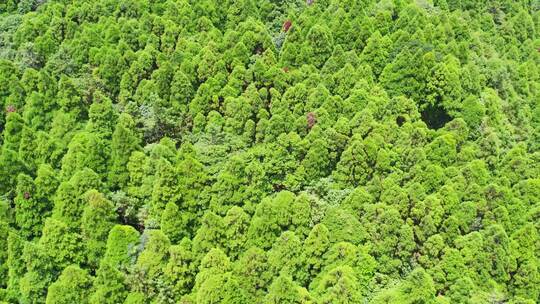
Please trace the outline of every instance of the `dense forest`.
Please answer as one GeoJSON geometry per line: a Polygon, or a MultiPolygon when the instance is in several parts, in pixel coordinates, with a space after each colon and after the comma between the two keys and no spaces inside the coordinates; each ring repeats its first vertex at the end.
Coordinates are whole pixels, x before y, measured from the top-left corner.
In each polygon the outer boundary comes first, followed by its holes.
{"type": "Polygon", "coordinates": [[[0,303],[95,304],[179,303],[184,304],[297,304],[395,303],[399,304],[490,303],[532,304],[540,301],[540,1],[534,0],[0,0],[0,303]]]}

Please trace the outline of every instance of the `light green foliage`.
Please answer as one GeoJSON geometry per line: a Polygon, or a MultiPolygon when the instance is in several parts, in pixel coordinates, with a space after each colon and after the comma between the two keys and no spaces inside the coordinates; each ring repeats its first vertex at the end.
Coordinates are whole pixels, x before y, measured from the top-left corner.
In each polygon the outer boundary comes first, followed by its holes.
{"type": "Polygon", "coordinates": [[[175,298],[178,298],[182,295],[189,293],[189,292],[193,286],[195,277],[197,270],[194,263],[195,257],[191,250],[191,242],[187,239],[183,239],[180,244],[171,246],[169,252],[170,255],[169,260],[164,270],[165,280],[170,284],[172,289],[176,294],[175,298]]]}
{"type": "Polygon", "coordinates": [[[262,248],[270,248],[276,237],[278,237],[281,231],[284,230],[291,225],[293,213],[289,211],[293,204],[295,197],[293,193],[286,191],[278,193],[273,199],[267,199],[260,203],[248,229],[248,239],[250,244],[262,248]]]}
{"type": "Polygon", "coordinates": [[[214,274],[202,283],[197,293],[196,300],[197,298],[197,303],[205,304],[216,303],[248,303],[243,294],[239,290],[239,284],[236,278],[230,272],[223,274],[214,274]]]}
{"type": "Polygon", "coordinates": [[[144,270],[144,271],[150,275],[155,274],[153,273],[160,270],[160,264],[166,261],[168,255],[168,251],[170,246],[170,242],[166,236],[162,232],[158,230],[150,230],[146,238],[146,243],[143,243],[144,249],[139,256],[137,262],[137,266],[144,270]]]}
{"type": "Polygon", "coordinates": [[[69,179],[78,171],[84,168],[88,168],[100,174],[105,172],[106,168],[106,150],[103,139],[96,134],[87,132],[82,132],[75,135],[68,146],[68,150],[62,159],[62,170],[61,174],[64,179],[69,179]]]}
{"type": "Polygon", "coordinates": [[[90,296],[88,300],[91,304],[106,303],[122,303],[126,297],[128,292],[128,288],[126,280],[126,275],[120,270],[106,262],[103,262],[100,266],[96,273],[93,285],[95,290],[90,296]]]}
{"type": "Polygon", "coordinates": [[[243,252],[238,261],[234,266],[234,273],[243,280],[240,281],[240,287],[248,296],[250,302],[259,301],[263,298],[266,290],[271,283],[272,275],[269,271],[269,266],[267,262],[267,257],[265,252],[259,248],[255,247],[252,247],[243,252]]]}
{"type": "Polygon", "coordinates": [[[6,264],[8,268],[7,281],[6,300],[15,300],[21,297],[20,285],[20,279],[24,276],[26,269],[26,265],[23,256],[24,244],[24,240],[20,236],[13,232],[10,232],[7,236],[7,259],[6,264]]]}
{"type": "Polygon", "coordinates": [[[76,229],[80,228],[82,214],[83,214],[86,203],[85,193],[93,188],[99,190],[103,187],[99,177],[100,176],[90,169],[86,168],[74,174],[68,181],[62,182],[58,188],[55,198],[53,212],[52,216],[56,219],[62,221],[71,228],[76,229]]]}
{"type": "Polygon", "coordinates": [[[301,249],[302,244],[296,235],[293,232],[287,231],[280,235],[276,240],[267,254],[269,267],[275,276],[280,273],[286,273],[295,276],[299,269],[299,267],[302,263],[301,249]]]}
{"type": "Polygon", "coordinates": [[[225,225],[224,238],[225,236],[224,246],[227,250],[228,255],[232,257],[236,257],[242,252],[245,247],[247,239],[247,234],[249,226],[250,219],[248,215],[243,211],[243,209],[235,206],[230,209],[229,210],[223,220],[225,225]]]}
{"type": "Polygon", "coordinates": [[[104,261],[116,267],[126,267],[130,262],[130,255],[139,241],[139,234],[132,226],[115,225],[109,233],[106,246],[106,250],[104,258],[104,261]]]}
{"type": "Polygon", "coordinates": [[[370,65],[373,72],[376,76],[380,75],[383,69],[388,63],[389,52],[392,42],[387,36],[382,37],[379,31],[375,31],[372,35],[367,41],[367,43],[360,56],[361,60],[368,63],[370,65]]]}
{"type": "Polygon", "coordinates": [[[362,298],[361,291],[357,288],[358,284],[353,271],[349,266],[339,266],[328,273],[322,278],[317,288],[315,288],[314,293],[318,296],[320,303],[339,303],[343,304],[348,303],[362,303],[362,298]]]}
{"type": "Polygon", "coordinates": [[[270,285],[268,294],[265,297],[263,303],[268,304],[286,303],[287,304],[297,304],[310,303],[310,297],[308,293],[305,289],[300,287],[296,284],[292,280],[289,276],[285,275],[281,275],[275,278],[271,285],[270,285]]]}
{"type": "Polygon", "coordinates": [[[87,263],[94,269],[98,268],[99,262],[105,253],[106,245],[106,240],[110,230],[114,225],[116,217],[112,203],[108,200],[102,194],[95,190],[90,190],[85,194],[86,200],[86,205],[83,212],[81,222],[81,235],[86,246],[85,251],[87,258],[87,263]]]}
{"type": "MultiPolygon", "coordinates": [[[[128,295],[129,288],[127,282],[125,270],[132,264],[132,256],[135,252],[139,239],[139,234],[133,227],[129,226],[116,225],[109,231],[106,245],[105,254],[100,263],[99,268],[96,273],[94,285],[95,290],[89,299],[89,303],[122,303],[128,295]]],[[[96,193],[99,202],[100,194],[96,193]]],[[[106,203],[101,200],[101,204],[106,203]]]]}
{"type": "Polygon", "coordinates": [[[304,282],[309,282],[321,271],[323,264],[323,256],[329,248],[330,244],[329,235],[329,231],[324,224],[319,224],[314,226],[303,244],[301,261],[303,261],[302,270],[299,274],[299,279],[304,282]]]}
{"type": "Polygon", "coordinates": [[[177,204],[173,202],[169,202],[166,206],[161,219],[161,229],[173,243],[178,243],[183,237],[188,236],[187,227],[190,219],[187,214],[180,212],[179,208],[177,204]]]}
{"type": "Polygon", "coordinates": [[[27,238],[31,238],[38,235],[41,229],[42,221],[41,217],[44,210],[38,206],[38,201],[33,197],[36,191],[34,182],[30,177],[24,174],[20,174],[17,179],[17,195],[15,199],[16,208],[15,215],[16,222],[22,235],[23,235],[27,238]]]}
{"type": "Polygon", "coordinates": [[[1,234],[0,241],[0,248],[4,248],[0,256],[0,273],[1,277],[0,284],[4,290],[8,283],[8,275],[9,267],[8,260],[9,254],[8,250],[9,242],[8,235],[9,237],[9,227],[5,219],[0,220],[0,230],[1,234]]]}
{"type": "Polygon", "coordinates": [[[406,279],[393,288],[386,291],[384,291],[375,297],[372,302],[377,304],[382,303],[436,303],[435,301],[434,288],[432,279],[423,269],[419,268],[414,270],[408,275],[406,279]]]}
{"type": "Polygon", "coordinates": [[[67,267],[70,264],[75,264],[83,262],[83,245],[81,235],[70,231],[68,226],[63,222],[50,218],[46,220],[43,230],[42,236],[38,242],[38,246],[42,247],[45,253],[52,259],[55,266],[61,268],[67,267]]]}
{"type": "Polygon", "coordinates": [[[111,163],[108,172],[109,170],[108,180],[111,188],[125,188],[129,180],[129,175],[127,165],[132,152],[137,150],[139,148],[140,140],[134,129],[135,126],[133,120],[129,115],[124,113],[118,118],[118,122],[112,134],[111,153],[111,163]]]}
{"type": "Polygon", "coordinates": [[[89,114],[88,112],[89,119],[85,128],[90,132],[97,135],[102,138],[110,140],[111,139],[114,126],[116,120],[115,113],[111,100],[98,91],[94,93],[94,102],[89,108],[89,114]]]}
{"type": "Polygon", "coordinates": [[[166,304],[363,303],[497,303],[520,304],[540,302],[540,28],[539,1],[407,0],[92,0],[0,0],[0,303],[166,304]]]}
{"type": "Polygon", "coordinates": [[[20,144],[23,130],[24,122],[22,118],[18,112],[12,112],[7,114],[5,125],[5,129],[3,132],[3,144],[2,149],[7,149],[15,151],[19,151],[20,144]]]}
{"type": "Polygon", "coordinates": [[[159,221],[168,202],[175,203],[179,198],[178,187],[175,169],[170,162],[165,159],[160,159],[157,164],[156,180],[152,192],[152,199],[149,212],[150,222],[148,224],[153,225],[152,221],[159,221]]]}
{"type": "Polygon", "coordinates": [[[77,266],[68,266],[63,271],[57,281],[50,285],[47,293],[46,304],[58,304],[79,303],[83,304],[88,302],[88,295],[92,282],[90,275],[86,271],[81,269],[77,266]]]}

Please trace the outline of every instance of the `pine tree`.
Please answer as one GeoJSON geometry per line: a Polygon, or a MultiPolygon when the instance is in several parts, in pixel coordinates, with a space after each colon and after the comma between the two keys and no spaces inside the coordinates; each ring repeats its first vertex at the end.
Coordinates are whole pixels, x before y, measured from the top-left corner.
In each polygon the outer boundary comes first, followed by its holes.
{"type": "Polygon", "coordinates": [[[13,196],[16,191],[17,177],[19,173],[24,173],[24,165],[19,159],[17,152],[9,149],[4,148],[4,145],[0,152],[0,188],[7,194],[13,196]]]}
{"type": "Polygon", "coordinates": [[[42,206],[40,204],[39,198],[35,198],[36,192],[36,186],[30,176],[24,174],[20,174],[17,179],[17,195],[15,199],[15,219],[20,231],[21,235],[28,239],[32,239],[40,234],[44,218],[47,210],[42,206]]]}
{"type": "Polygon", "coordinates": [[[26,264],[23,258],[24,242],[23,238],[13,231],[10,231],[7,236],[7,259],[6,263],[8,268],[7,279],[6,300],[16,301],[21,298],[20,281],[23,277],[26,271],[26,264]]]}
{"type": "Polygon", "coordinates": [[[162,270],[166,264],[169,255],[170,241],[160,230],[148,230],[146,235],[143,235],[143,239],[146,236],[146,241],[142,243],[144,250],[138,255],[136,266],[137,270],[143,273],[145,281],[143,284],[148,284],[160,275],[161,275],[162,270]]]}
{"type": "Polygon", "coordinates": [[[194,284],[195,278],[197,271],[194,254],[192,252],[192,245],[190,239],[185,238],[177,245],[172,245],[170,248],[170,258],[164,270],[165,279],[171,287],[177,298],[190,292],[194,284]]]}
{"type": "Polygon", "coordinates": [[[179,200],[180,196],[177,182],[176,171],[172,164],[167,159],[160,159],[157,164],[157,172],[152,192],[152,198],[150,204],[148,226],[157,225],[165,209],[167,202],[175,203],[179,200]]]}
{"type": "Polygon", "coordinates": [[[23,129],[24,125],[24,121],[18,112],[8,112],[6,118],[6,122],[4,127],[3,136],[4,134],[2,150],[6,150],[19,151],[20,141],[21,143],[23,129]]]}
{"type": "Polygon", "coordinates": [[[240,283],[240,288],[244,291],[251,302],[258,301],[263,298],[266,290],[270,284],[272,279],[272,274],[269,270],[269,266],[267,262],[267,257],[265,252],[259,248],[255,247],[251,247],[247,251],[243,252],[239,259],[235,264],[233,270],[236,275],[241,278],[240,283]]]}
{"type": "Polygon", "coordinates": [[[292,231],[286,231],[279,237],[275,241],[271,249],[267,253],[270,270],[276,276],[281,273],[285,273],[290,275],[296,277],[299,270],[303,262],[301,252],[302,246],[298,237],[292,231]]]}
{"type": "Polygon", "coordinates": [[[358,283],[353,270],[347,266],[339,266],[324,275],[314,292],[320,303],[361,303],[363,300],[361,290],[358,289],[358,283]]]}
{"type": "Polygon", "coordinates": [[[105,241],[111,229],[114,225],[116,217],[112,203],[105,198],[104,195],[95,190],[91,190],[84,194],[86,203],[82,214],[81,225],[81,235],[85,244],[85,253],[87,258],[87,262],[92,269],[97,269],[105,251],[106,245],[105,241]]]}
{"type": "Polygon", "coordinates": [[[0,216],[0,275],[0,288],[5,290],[8,285],[8,276],[9,266],[8,262],[9,254],[8,250],[9,242],[9,227],[7,221],[0,216]]]}
{"type": "Polygon", "coordinates": [[[275,278],[269,288],[268,293],[265,297],[263,303],[268,304],[276,304],[280,303],[287,304],[293,304],[310,303],[311,297],[307,290],[298,286],[294,281],[292,281],[291,277],[286,275],[281,275],[275,278]]]}
{"type": "Polygon", "coordinates": [[[111,152],[111,161],[108,172],[108,181],[112,189],[125,189],[129,180],[129,174],[127,166],[130,157],[133,152],[139,149],[140,145],[140,137],[133,131],[135,127],[133,120],[128,114],[123,113],[119,117],[116,126],[112,135],[111,152]]]}
{"type": "Polygon", "coordinates": [[[381,74],[384,68],[388,63],[389,56],[389,52],[392,44],[392,41],[386,36],[383,37],[379,31],[375,31],[367,41],[366,47],[362,51],[359,59],[369,64],[374,75],[377,77],[381,74]]]}
{"type": "Polygon", "coordinates": [[[311,282],[319,273],[322,270],[323,256],[326,253],[330,246],[329,231],[324,224],[316,224],[313,228],[306,239],[303,244],[302,252],[303,270],[300,274],[302,282],[311,282]]]}
{"type": "Polygon", "coordinates": [[[88,302],[88,294],[92,285],[92,280],[89,274],[85,270],[81,269],[77,266],[67,266],[62,272],[58,280],[49,286],[46,300],[46,304],[58,304],[79,303],[83,304],[88,302]]]}
{"type": "Polygon", "coordinates": [[[96,304],[105,303],[110,304],[119,303],[123,303],[126,298],[129,291],[125,273],[124,273],[108,263],[103,262],[100,266],[96,273],[96,277],[94,281],[94,285],[95,291],[90,296],[88,302],[92,304],[96,304]]]}
{"type": "Polygon", "coordinates": [[[81,224],[81,219],[86,203],[84,195],[87,191],[94,189],[98,191],[102,189],[102,184],[100,180],[99,175],[90,169],[86,168],[76,172],[68,181],[62,182],[58,188],[55,198],[52,217],[56,219],[61,220],[71,228],[76,230],[80,228],[81,224]]]}
{"type": "Polygon", "coordinates": [[[189,225],[191,220],[191,215],[186,212],[181,212],[177,204],[173,202],[166,203],[166,205],[161,218],[161,229],[167,236],[174,245],[178,243],[185,237],[190,237],[189,229],[189,225]]]}
{"type": "Polygon", "coordinates": [[[317,24],[310,29],[307,35],[307,42],[302,51],[301,56],[304,62],[308,62],[313,64],[318,67],[321,67],[332,54],[333,48],[333,36],[329,28],[323,25],[317,24]]]}
{"type": "Polygon", "coordinates": [[[93,133],[81,132],[75,135],[69,144],[67,152],[61,160],[62,166],[61,175],[63,179],[69,179],[78,171],[84,168],[88,168],[99,174],[103,174],[106,169],[107,157],[104,140],[93,133]]]}
{"type": "Polygon", "coordinates": [[[115,225],[110,231],[107,240],[105,255],[103,259],[103,262],[107,263],[116,268],[122,269],[128,266],[131,261],[131,254],[135,253],[135,249],[139,243],[139,233],[133,227],[125,225],[115,225]]]}
{"type": "Polygon", "coordinates": [[[41,162],[39,153],[38,155],[39,150],[37,148],[37,139],[35,135],[36,132],[28,127],[24,126],[21,134],[21,138],[18,153],[20,161],[25,165],[27,172],[32,172],[36,171],[36,167],[41,162]]]}
{"type": "Polygon", "coordinates": [[[116,119],[116,114],[113,107],[111,100],[102,93],[98,91],[94,93],[94,101],[89,108],[89,114],[88,112],[89,119],[86,126],[86,130],[91,133],[95,134],[101,138],[107,141],[111,140],[113,130],[116,119]]]}

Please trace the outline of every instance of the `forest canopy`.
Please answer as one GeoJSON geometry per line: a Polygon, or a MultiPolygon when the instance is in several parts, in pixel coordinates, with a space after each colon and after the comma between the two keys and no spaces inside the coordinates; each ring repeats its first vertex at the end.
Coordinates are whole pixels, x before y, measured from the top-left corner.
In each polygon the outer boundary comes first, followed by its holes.
{"type": "Polygon", "coordinates": [[[534,0],[71,0],[1,0],[0,15],[0,304],[144,304],[148,303],[227,304],[484,303],[535,304],[540,300],[540,2],[534,0]]]}

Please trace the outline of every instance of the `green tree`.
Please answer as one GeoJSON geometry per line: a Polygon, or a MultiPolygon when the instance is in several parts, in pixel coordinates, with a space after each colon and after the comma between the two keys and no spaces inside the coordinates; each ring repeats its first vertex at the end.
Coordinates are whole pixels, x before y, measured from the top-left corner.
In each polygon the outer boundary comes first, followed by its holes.
{"type": "MultiPolygon", "coordinates": [[[[178,201],[180,195],[177,182],[176,171],[172,164],[167,159],[160,159],[157,164],[157,172],[154,185],[152,192],[152,199],[150,203],[150,208],[149,215],[150,217],[149,221],[155,221],[157,225],[168,202],[174,203],[178,201]]],[[[152,222],[149,222],[150,225],[156,225],[152,222]]]]}
{"type": "Polygon", "coordinates": [[[17,181],[17,195],[15,199],[15,219],[20,231],[21,235],[28,239],[38,236],[41,230],[43,221],[43,217],[42,217],[47,210],[39,205],[39,201],[35,197],[36,191],[34,182],[29,175],[19,174],[17,181]]]}
{"type": "Polygon", "coordinates": [[[18,152],[19,158],[29,172],[34,172],[40,160],[39,150],[37,148],[38,141],[35,135],[35,131],[25,126],[21,133],[21,138],[18,152]]]}
{"type": "Polygon", "coordinates": [[[53,218],[49,218],[45,222],[42,235],[37,246],[41,247],[44,253],[48,255],[48,258],[52,260],[53,266],[60,270],[71,264],[79,264],[83,262],[84,258],[84,250],[82,240],[79,234],[71,232],[68,226],[64,223],[53,218]]]}
{"type": "Polygon", "coordinates": [[[16,301],[21,298],[20,281],[25,274],[26,270],[26,266],[25,261],[23,258],[24,242],[23,238],[13,231],[10,231],[7,236],[7,259],[6,264],[8,268],[7,279],[6,300],[16,301]]]}
{"type": "Polygon", "coordinates": [[[23,173],[24,169],[24,165],[20,161],[16,152],[12,150],[3,148],[0,152],[0,183],[3,193],[13,195],[16,191],[17,177],[18,173],[23,173]]]}
{"type": "Polygon", "coordinates": [[[410,273],[405,280],[401,282],[394,288],[384,291],[376,296],[373,300],[373,303],[435,303],[435,290],[432,279],[422,268],[417,268],[410,273]]]}
{"type": "Polygon", "coordinates": [[[161,275],[169,257],[170,240],[159,230],[148,230],[142,236],[144,241],[140,244],[144,247],[137,259],[135,266],[137,272],[141,274],[143,280],[139,282],[141,290],[149,289],[151,290],[157,288],[154,285],[155,280],[161,275]]]}
{"type": "Polygon", "coordinates": [[[241,254],[238,261],[234,265],[233,271],[239,278],[240,287],[247,295],[250,302],[259,301],[264,298],[265,293],[271,282],[272,278],[272,274],[269,270],[266,253],[261,249],[256,247],[252,247],[241,254]]]}
{"type": "Polygon", "coordinates": [[[114,267],[117,267],[121,269],[128,266],[131,260],[131,254],[133,254],[139,242],[139,233],[133,227],[125,225],[115,225],[110,231],[107,240],[105,255],[103,261],[108,263],[114,267]]]}
{"type": "Polygon", "coordinates": [[[116,126],[112,135],[111,152],[111,162],[108,171],[108,179],[111,189],[123,189],[126,187],[129,180],[129,174],[127,166],[130,157],[132,153],[140,148],[140,139],[136,132],[134,132],[135,125],[132,118],[127,114],[124,113],[119,116],[116,126]]]}
{"type": "Polygon", "coordinates": [[[2,253],[0,255],[0,274],[2,279],[0,279],[0,287],[5,290],[8,285],[8,276],[9,266],[8,262],[9,254],[8,250],[9,242],[9,227],[7,221],[6,221],[0,217],[0,230],[1,234],[0,241],[0,249],[2,249],[2,253]]]}
{"type": "Polygon", "coordinates": [[[224,238],[225,236],[224,245],[225,249],[226,247],[226,252],[230,257],[235,258],[242,252],[244,248],[247,241],[247,234],[249,227],[250,218],[248,214],[246,214],[242,208],[235,206],[228,210],[227,215],[223,218],[224,226],[224,238]]]}
{"type": "Polygon", "coordinates": [[[290,274],[294,277],[296,277],[300,267],[303,264],[301,259],[302,257],[301,252],[302,246],[298,237],[293,232],[287,231],[278,237],[267,254],[268,258],[268,262],[270,269],[273,273],[274,277],[282,273],[290,274]]]}
{"type": "Polygon", "coordinates": [[[114,225],[116,218],[114,207],[111,202],[104,197],[104,195],[95,190],[90,190],[84,195],[86,199],[86,205],[83,211],[81,221],[81,234],[85,247],[85,253],[87,257],[87,262],[93,270],[98,268],[99,262],[105,253],[106,243],[106,239],[111,229],[114,225]]]}
{"type": "Polygon", "coordinates": [[[352,269],[347,266],[339,266],[328,273],[323,277],[318,286],[314,291],[319,303],[361,303],[363,299],[361,292],[358,288],[358,283],[352,269]]]}
{"type": "Polygon", "coordinates": [[[177,245],[172,245],[169,251],[170,257],[166,266],[165,265],[164,274],[165,278],[175,294],[175,297],[178,298],[189,293],[193,287],[197,270],[194,255],[192,251],[192,245],[190,239],[185,238],[177,245]]]}
{"type": "Polygon", "coordinates": [[[52,304],[56,303],[60,304],[77,303],[88,303],[88,294],[92,285],[92,279],[88,273],[85,270],[81,269],[77,266],[72,265],[65,268],[62,272],[57,281],[50,285],[48,289],[46,301],[47,304],[52,304]]]}
{"type": "Polygon", "coordinates": [[[87,302],[92,304],[105,303],[109,304],[118,303],[123,303],[129,291],[125,273],[120,271],[108,263],[102,263],[96,273],[96,277],[93,284],[95,289],[89,297],[87,302]]]}
{"type": "Polygon", "coordinates": [[[324,25],[317,24],[311,27],[306,37],[306,42],[302,49],[301,54],[302,60],[313,64],[318,67],[321,67],[332,54],[333,48],[333,37],[332,33],[329,28],[324,25]]]}
{"type": "Polygon", "coordinates": [[[373,173],[373,169],[376,161],[375,156],[376,146],[371,142],[366,142],[356,138],[352,140],[349,145],[343,153],[335,171],[334,170],[335,179],[345,184],[349,184],[353,186],[356,186],[364,184],[370,179],[373,173]]]}
{"type": "Polygon", "coordinates": [[[288,304],[295,303],[310,303],[311,297],[308,292],[308,291],[303,288],[298,286],[288,275],[281,275],[275,278],[269,288],[268,293],[265,297],[263,303],[267,304],[271,304],[283,303],[288,304]]]}
{"type": "Polygon", "coordinates": [[[129,226],[115,225],[110,231],[107,240],[104,257],[101,259],[94,283],[94,290],[89,299],[89,303],[123,303],[129,292],[129,287],[126,273],[131,265],[133,256],[139,243],[139,234],[133,227],[129,226]]]}
{"type": "Polygon", "coordinates": [[[90,169],[86,168],[76,172],[68,181],[62,182],[58,188],[55,198],[52,217],[63,222],[73,229],[79,229],[81,225],[81,218],[86,204],[85,193],[90,190],[94,189],[99,190],[102,188],[102,184],[99,175],[90,169]]]}
{"type": "Polygon", "coordinates": [[[19,113],[15,112],[8,112],[6,117],[6,121],[3,132],[3,144],[2,149],[7,149],[15,151],[19,151],[20,141],[21,143],[23,129],[24,125],[24,122],[22,118],[19,113]]]}
{"type": "Polygon", "coordinates": [[[89,106],[88,121],[86,126],[86,130],[91,133],[95,134],[105,140],[111,140],[113,130],[116,119],[116,114],[113,107],[111,100],[102,93],[98,91],[94,93],[94,102],[89,106]]]}
{"type": "Polygon", "coordinates": [[[323,263],[323,257],[329,248],[330,246],[330,240],[329,231],[324,224],[316,224],[313,228],[304,242],[301,255],[303,255],[302,260],[304,263],[302,272],[300,272],[300,281],[305,282],[311,282],[319,273],[322,269],[323,263]]]}
{"type": "Polygon", "coordinates": [[[376,77],[380,75],[384,68],[388,63],[389,55],[389,51],[391,47],[392,42],[388,36],[383,37],[379,31],[375,31],[367,41],[367,43],[360,56],[361,60],[368,63],[370,65],[371,69],[376,77]]]}
{"type": "Polygon", "coordinates": [[[166,205],[162,215],[161,222],[161,229],[174,244],[178,243],[185,237],[189,237],[188,225],[189,225],[191,218],[189,215],[184,212],[181,212],[177,204],[173,202],[166,203],[166,205]]]}
{"type": "Polygon", "coordinates": [[[106,169],[107,157],[108,156],[102,139],[93,133],[81,132],[75,135],[69,144],[67,152],[62,159],[62,165],[61,176],[65,179],[69,179],[78,171],[84,168],[88,168],[99,174],[104,173],[106,169]]]}

